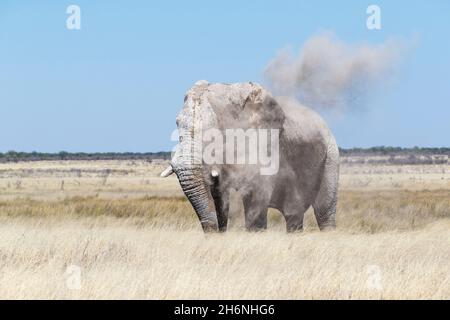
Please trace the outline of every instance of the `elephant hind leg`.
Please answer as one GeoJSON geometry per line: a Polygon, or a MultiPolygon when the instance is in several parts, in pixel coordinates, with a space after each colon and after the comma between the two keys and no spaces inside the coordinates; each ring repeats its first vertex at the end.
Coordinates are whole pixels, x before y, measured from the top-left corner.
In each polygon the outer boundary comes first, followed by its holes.
{"type": "Polygon", "coordinates": [[[321,230],[335,229],[336,225],[336,203],[334,202],[335,203],[330,202],[329,204],[324,204],[326,205],[321,204],[313,205],[316,218],[320,231],[321,230]]]}
{"type": "Polygon", "coordinates": [[[287,232],[293,232],[302,231],[303,229],[304,214],[310,205],[306,203],[298,197],[289,197],[293,199],[287,202],[282,211],[284,217],[286,222],[286,228],[287,232]]]}
{"type": "Polygon", "coordinates": [[[267,229],[268,199],[262,196],[264,194],[255,192],[251,192],[251,193],[243,197],[243,202],[245,214],[245,226],[248,231],[262,231],[267,229]]]}
{"type": "Polygon", "coordinates": [[[286,229],[288,233],[293,232],[302,231],[303,229],[303,227],[304,213],[300,214],[292,215],[284,215],[286,222],[286,229]]]}
{"type": "Polygon", "coordinates": [[[338,151],[336,146],[332,146],[328,151],[327,158],[325,162],[324,172],[321,181],[319,190],[313,205],[315,216],[320,230],[333,229],[336,227],[336,213],[338,189],[339,171],[339,158],[338,151]]]}

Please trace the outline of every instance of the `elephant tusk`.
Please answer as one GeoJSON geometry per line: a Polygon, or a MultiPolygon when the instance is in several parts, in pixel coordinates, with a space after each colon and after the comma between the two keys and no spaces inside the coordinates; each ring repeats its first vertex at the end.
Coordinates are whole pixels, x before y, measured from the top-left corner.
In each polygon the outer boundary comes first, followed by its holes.
{"type": "Polygon", "coordinates": [[[163,172],[162,172],[160,176],[164,178],[169,176],[174,173],[172,166],[167,167],[163,172]]]}
{"type": "Polygon", "coordinates": [[[219,172],[216,170],[212,170],[211,173],[212,177],[218,177],[219,176],[219,172]]]}

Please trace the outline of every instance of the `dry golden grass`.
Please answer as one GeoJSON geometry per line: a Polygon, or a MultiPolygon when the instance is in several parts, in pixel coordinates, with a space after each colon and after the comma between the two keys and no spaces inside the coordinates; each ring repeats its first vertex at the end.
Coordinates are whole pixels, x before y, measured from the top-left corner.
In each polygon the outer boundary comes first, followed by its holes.
{"type": "Polygon", "coordinates": [[[319,233],[311,211],[307,212],[304,233],[285,234],[283,218],[274,210],[270,210],[269,229],[262,233],[249,233],[244,231],[242,207],[238,195],[234,193],[229,233],[204,236],[191,207],[180,191],[175,178],[161,179],[156,176],[163,166],[140,162],[58,162],[6,164],[0,165],[0,298],[78,298],[87,299],[144,298],[167,299],[179,298],[254,299],[258,298],[287,299],[337,298],[450,299],[450,195],[448,166],[423,168],[412,166],[406,174],[415,176],[415,182],[399,173],[397,168],[372,167],[344,168],[338,210],[338,231],[326,233],[319,233]],[[437,170],[442,176],[439,180],[435,177],[437,170]]]}
{"type": "Polygon", "coordinates": [[[16,220],[4,221],[0,227],[2,263],[0,297],[5,298],[120,298],[192,299],[203,298],[230,299],[253,298],[292,299],[327,298],[450,298],[450,283],[448,268],[450,259],[448,234],[449,222],[429,226],[423,230],[405,233],[395,232],[382,233],[375,236],[364,234],[351,235],[345,232],[289,234],[274,230],[265,233],[253,234],[235,231],[223,235],[205,236],[196,230],[175,230],[168,228],[137,227],[114,219],[94,220],[88,217],[84,221],[72,220],[47,222],[16,220]],[[69,265],[80,266],[80,290],[70,286],[72,274],[66,274],[69,265]]]}
{"type": "MultiPolygon", "coordinates": [[[[137,226],[153,228],[168,228],[176,230],[201,229],[194,211],[185,197],[148,197],[128,199],[106,199],[95,197],[73,197],[58,201],[22,199],[0,201],[0,219],[21,218],[33,218],[43,220],[48,219],[57,220],[112,217],[132,221],[137,226]]],[[[409,231],[419,229],[439,220],[450,218],[450,190],[420,191],[344,191],[340,191],[337,220],[340,230],[352,233],[365,233],[372,234],[387,231],[409,231]]],[[[239,198],[234,196],[231,210],[235,213],[230,218],[230,229],[244,229],[244,223],[242,206],[239,202],[239,198]]],[[[284,219],[278,211],[270,209],[269,214],[269,229],[284,230],[284,219]]],[[[318,230],[312,210],[308,210],[305,219],[305,231],[314,231],[318,230]]]]}

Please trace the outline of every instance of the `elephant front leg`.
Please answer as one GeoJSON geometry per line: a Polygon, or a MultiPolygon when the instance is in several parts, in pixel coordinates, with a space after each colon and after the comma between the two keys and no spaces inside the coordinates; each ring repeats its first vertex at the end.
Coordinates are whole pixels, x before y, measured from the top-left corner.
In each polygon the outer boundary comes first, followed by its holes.
{"type": "Polygon", "coordinates": [[[267,219],[268,205],[269,201],[264,198],[264,194],[253,192],[252,193],[243,197],[243,201],[245,214],[245,225],[248,231],[262,231],[267,229],[267,219]]]}
{"type": "Polygon", "coordinates": [[[230,193],[228,189],[224,191],[219,189],[219,184],[214,184],[211,188],[211,193],[213,197],[216,209],[218,222],[219,232],[225,232],[227,229],[229,209],[229,195],[230,193]]]}

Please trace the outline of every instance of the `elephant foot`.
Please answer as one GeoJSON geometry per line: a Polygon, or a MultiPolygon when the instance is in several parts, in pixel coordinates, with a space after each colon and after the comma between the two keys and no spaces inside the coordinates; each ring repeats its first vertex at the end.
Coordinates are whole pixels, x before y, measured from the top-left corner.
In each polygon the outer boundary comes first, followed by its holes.
{"type": "Polygon", "coordinates": [[[252,232],[263,232],[267,230],[267,226],[248,226],[246,227],[247,231],[252,232]]]}
{"type": "Polygon", "coordinates": [[[264,212],[258,215],[253,215],[253,217],[254,218],[250,218],[252,215],[247,215],[246,218],[246,229],[251,232],[261,232],[266,230],[267,228],[267,214],[268,213],[264,212]]]}
{"type": "Polygon", "coordinates": [[[323,232],[332,231],[336,229],[336,225],[335,222],[334,222],[327,224],[323,224],[319,225],[320,232],[321,231],[323,232]]]}
{"type": "Polygon", "coordinates": [[[286,231],[289,233],[296,233],[303,232],[303,225],[299,226],[288,226],[286,227],[286,231]]]}

